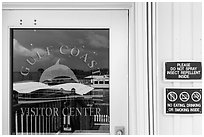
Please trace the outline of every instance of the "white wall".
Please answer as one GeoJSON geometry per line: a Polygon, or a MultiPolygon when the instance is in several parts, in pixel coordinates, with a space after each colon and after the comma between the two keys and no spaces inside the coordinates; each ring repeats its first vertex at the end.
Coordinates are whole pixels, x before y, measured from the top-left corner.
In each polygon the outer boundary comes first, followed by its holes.
{"type": "Polygon", "coordinates": [[[156,116],[155,120],[156,124],[155,132],[158,134],[202,134],[202,115],[181,115],[183,116],[176,115],[170,116],[164,115],[164,99],[163,93],[165,87],[202,87],[202,82],[164,82],[163,77],[163,64],[165,61],[180,60],[189,60],[202,61],[202,26],[202,3],[157,3],[157,25],[156,56],[157,56],[155,61],[157,62],[156,68],[157,74],[155,75],[157,84],[155,85],[157,90],[155,91],[156,95],[156,107],[155,105],[156,112],[156,116]]]}

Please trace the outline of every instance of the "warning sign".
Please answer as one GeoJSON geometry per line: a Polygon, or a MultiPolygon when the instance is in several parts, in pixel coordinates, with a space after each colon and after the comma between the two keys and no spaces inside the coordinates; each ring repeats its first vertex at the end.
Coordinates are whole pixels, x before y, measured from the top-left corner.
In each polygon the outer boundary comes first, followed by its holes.
{"type": "Polygon", "coordinates": [[[171,102],[173,102],[177,100],[177,94],[174,92],[169,92],[167,95],[167,99],[171,102]]]}
{"type": "Polygon", "coordinates": [[[202,89],[198,88],[166,88],[165,91],[165,102],[166,100],[165,106],[165,110],[166,114],[202,114],[202,89]]]}
{"type": "Polygon", "coordinates": [[[198,92],[193,92],[192,96],[191,97],[194,102],[197,102],[201,100],[201,94],[198,92]]]}
{"type": "Polygon", "coordinates": [[[189,100],[189,96],[188,92],[184,92],[180,93],[179,97],[182,102],[187,102],[189,100]]]}
{"type": "Polygon", "coordinates": [[[201,62],[165,62],[165,79],[168,80],[198,80],[202,79],[202,67],[201,62]]]}

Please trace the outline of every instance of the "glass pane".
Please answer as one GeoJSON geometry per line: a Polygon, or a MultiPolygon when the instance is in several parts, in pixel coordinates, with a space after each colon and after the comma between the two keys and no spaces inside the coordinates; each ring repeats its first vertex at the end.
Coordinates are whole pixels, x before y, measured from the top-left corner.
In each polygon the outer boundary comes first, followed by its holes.
{"type": "Polygon", "coordinates": [[[109,110],[109,29],[12,29],[11,53],[13,57],[12,70],[11,76],[13,81],[12,90],[12,97],[11,130],[12,134],[32,134],[36,133],[53,134],[57,133],[61,134],[84,133],[109,133],[109,123],[110,119],[109,110]]]}

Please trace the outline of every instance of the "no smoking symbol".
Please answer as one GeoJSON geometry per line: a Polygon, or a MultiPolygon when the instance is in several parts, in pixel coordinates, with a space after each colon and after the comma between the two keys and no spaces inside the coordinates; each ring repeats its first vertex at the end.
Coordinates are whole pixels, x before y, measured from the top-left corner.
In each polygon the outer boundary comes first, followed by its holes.
{"type": "Polygon", "coordinates": [[[193,95],[192,93],[191,97],[194,102],[197,102],[201,100],[201,94],[198,92],[193,92],[193,95]]]}
{"type": "Polygon", "coordinates": [[[180,93],[179,97],[182,102],[187,102],[189,99],[190,98],[188,93],[187,92],[183,92],[181,93],[180,93]]]}
{"type": "Polygon", "coordinates": [[[167,95],[167,99],[171,102],[173,102],[177,100],[177,94],[174,92],[169,92],[167,95]]]}

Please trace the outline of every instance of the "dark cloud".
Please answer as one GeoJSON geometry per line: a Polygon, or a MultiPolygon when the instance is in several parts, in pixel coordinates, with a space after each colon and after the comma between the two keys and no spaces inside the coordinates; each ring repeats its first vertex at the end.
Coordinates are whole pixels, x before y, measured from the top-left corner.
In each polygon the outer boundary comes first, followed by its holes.
{"type": "Polygon", "coordinates": [[[89,32],[87,38],[86,38],[89,43],[89,45],[95,48],[109,48],[109,41],[107,37],[96,33],[94,32],[89,32]]]}
{"type": "Polygon", "coordinates": [[[13,60],[14,71],[19,71],[22,66],[29,66],[33,72],[39,69],[39,67],[46,68],[52,65],[59,59],[61,63],[68,66],[72,69],[79,69],[86,70],[90,69],[84,61],[80,57],[88,53],[88,58],[87,62],[93,60],[97,61],[97,67],[102,68],[109,68],[109,30],[80,30],[79,29],[75,30],[35,30],[30,29],[28,30],[14,30],[13,45],[13,56],[14,62],[13,60]],[[76,48],[80,50],[78,57],[70,56],[70,51],[65,55],[60,54],[59,49],[63,45],[67,46],[70,48],[76,48]],[[29,57],[33,57],[37,60],[36,65],[30,66],[26,61],[29,57]],[[37,51],[43,58],[39,59],[36,53],[37,51]],[[50,55],[48,55],[46,48],[49,47],[50,55]]]}

